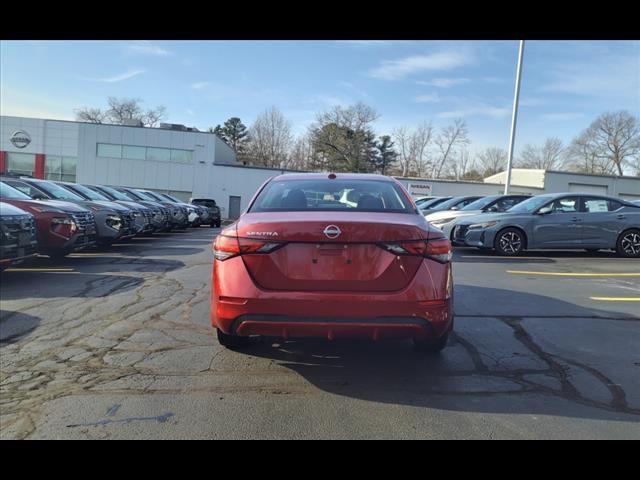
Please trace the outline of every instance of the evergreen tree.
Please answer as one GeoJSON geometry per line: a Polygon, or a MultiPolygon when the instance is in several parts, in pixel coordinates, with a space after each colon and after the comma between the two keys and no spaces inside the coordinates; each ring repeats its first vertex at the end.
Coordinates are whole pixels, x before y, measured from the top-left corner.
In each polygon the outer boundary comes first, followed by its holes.
{"type": "Polygon", "coordinates": [[[389,169],[393,167],[398,157],[398,153],[394,150],[394,143],[389,135],[380,136],[380,142],[376,143],[375,144],[376,153],[374,159],[374,169],[384,175],[389,169]]]}

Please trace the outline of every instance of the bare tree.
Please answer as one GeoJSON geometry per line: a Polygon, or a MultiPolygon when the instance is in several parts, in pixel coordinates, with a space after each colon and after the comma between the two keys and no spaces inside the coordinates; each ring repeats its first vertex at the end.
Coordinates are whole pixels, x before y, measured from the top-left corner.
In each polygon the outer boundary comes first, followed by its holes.
{"type": "Polygon", "coordinates": [[[470,170],[474,168],[474,164],[468,151],[466,148],[462,148],[454,155],[452,159],[451,170],[454,178],[458,180],[466,178],[467,174],[470,170]]]}
{"type": "Polygon", "coordinates": [[[490,176],[502,171],[506,168],[507,160],[507,153],[505,149],[492,147],[493,148],[487,148],[476,155],[476,163],[481,174],[485,177],[490,176]]]}
{"type": "Polygon", "coordinates": [[[619,175],[623,175],[625,167],[635,167],[640,160],[640,120],[626,111],[608,112],[601,115],[576,139],[582,146],[587,160],[594,157],[613,165],[612,170],[619,175]]]}
{"type": "Polygon", "coordinates": [[[456,119],[452,125],[443,128],[440,134],[435,138],[435,143],[439,150],[439,157],[433,165],[432,176],[439,179],[447,163],[456,153],[460,149],[464,149],[470,142],[468,135],[468,129],[464,120],[460,119],[456,119]]]}
{"type": "Polygon", "coordinates": [[[250,129],[249,134],[249,155],[256,163],[271,167],[278,167],[285,168],[287,165],[288,154],[292,143],[291,124],[276,107],[272,107],[261,114],[260,114],[250,129]]]}
{"type": "Polygon", "coordinates": [[[309,134],[303,134],[296,139],[294,143],[289,156],[289,160],[287,164],[287,168],[298,170],[313,170],[314,165],[313,164],[314,156],[313,143],[309,134]]]}
{"type": "Polygon", "coordinates": [[[430,165],[429,152],[429,147],[433,140],[433,128],[430,123],[423,122],[415,131],[408,130],[407,127],[400,127],[393,130],[393,137],[398,149],[398,158],[403,176],[414,175],[420,177],[426,174],[430,165]]]}
{"type": "Polygon", "coordinates": [[[520,153],[520,156],[516,163],[519,168],[531,168],[549,170],[561,169],[565,162],[565,148],[560,138],[547,138],[542,146],[535,146],[527,143],[520,153]]]}
{"type": "Polygon", "coordinates": [[[123,124],[130,120],[136,120],[141,122],[144,126],[153,127],[157,126],[160,121],[166,117],[166,108],[163,106],[145,110],[142,105],[142,100],[138,98],[134,99],[124,98],[108,97],[108,104],[109,108],[105,111],[98,108],[83,107],[79,109],[75,110],[77,120],[93,123],[102,123],[123,124]]]}
{"type": "Polygon", "coordinates": [[[613,175],[615,172],[615,166],[606,156],[601,154],[601,149],[589,131],[585,131],[575,138],[574,138],[567,151],[569,160],[569,169],[573,171],[594,174],[600,174],[613,175]]]}
{"type": "Polygon", "coordinates": [[[84,107],[79,108],[74,110],[76,116],[76,120],[83,122],[100,124],[104,122],[107,118],[107,113],[98,108],[84,107]]]}

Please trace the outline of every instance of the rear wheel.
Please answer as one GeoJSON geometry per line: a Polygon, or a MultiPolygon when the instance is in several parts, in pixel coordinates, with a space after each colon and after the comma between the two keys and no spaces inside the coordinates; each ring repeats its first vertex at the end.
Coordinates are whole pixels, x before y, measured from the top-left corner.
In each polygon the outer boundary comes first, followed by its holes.
{"type": "Polygon", "coordinates": [[[221,330],[217,328],[217,338],[220,344],[225,347],[231,349],[240,348],[249,344],[249,337],[242,337],[237,335],[227,334],[221,330]]]}
{"type": "Polygon", "coordinates": [[[523,232],[515,228],[506,228],[498,233],[495,238],[494,245],[495,250],[501,255],[508,256],[517,256],[524,250],[526,241],[523,232]]]}
{"type": "Polygon", "coordinates": [[[434,354],[440,352],[446,347],[449,336],[448,332],[438,338],[413,339],[414,345],[416,350],[421,352],[434,354]]]}
{"type": "Polygon", "coordinates": [[[616,251],[619,256],[630,258],[640,258],[640,229],[631,229],[622,233],[619,237],[617,241],[616,251]]]}

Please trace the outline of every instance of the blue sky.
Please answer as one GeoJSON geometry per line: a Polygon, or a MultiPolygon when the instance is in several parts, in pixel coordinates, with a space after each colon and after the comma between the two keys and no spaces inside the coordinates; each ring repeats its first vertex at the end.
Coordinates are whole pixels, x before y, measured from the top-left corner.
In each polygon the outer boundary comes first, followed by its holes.
{"type": "MultiPolygon", "coordinates": [[[[346,105],[361,101],[375,108],[380,116],[376,123],[377,134],[391,133],[393,127],[412,126],[427,120],[438,128],[460,117],[468,121],[473,151],[490,146],[507,147],[518,43],[514,41],[1,41],[0,46],[0,110],[3,115],[74,119],[73,109],[80,106],[105,106],[107,96],[141,97],[147,106],[166,105],[169,121],[205,129],[237,115],[249,126],[259,113],[274,104],[291,120],[295,134],[303,133],[318,112],[337,104],[346,105]]],[[[603,111],[625,109],[640,116],[640,41],[530,41],[526,42],[516,148],[556,136],[567,142],[603,111]]]]}

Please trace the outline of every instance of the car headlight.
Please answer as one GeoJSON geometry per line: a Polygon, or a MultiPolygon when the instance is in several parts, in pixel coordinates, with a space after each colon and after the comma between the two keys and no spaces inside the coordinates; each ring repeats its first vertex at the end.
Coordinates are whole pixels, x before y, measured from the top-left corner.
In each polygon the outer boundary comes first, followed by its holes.
{"type": "Polygon", "coordinates": [[[60,226],[69,226],[70,232],[72,234],[77,230],[77,226],[75,222],[72,219],[64,217],[54,217],[51,221],[52,225],[54,228],[60,226]]]}
{"type": "Polygon", "coordinates": [[[457,217],[451,217],[447,218],[437,219],[430,222],[433,225],[442,225],[450,222],[454,220],[457,217]]]}
{"type": "Polygon", "coordinates": [[[486,222],[474,224],[469,225],[468,230],[481,229],[491,228],[492,227],[500,223],[499,221],[490,221],[486,222]]]}
{"type": "Polygon", "coordinates": [[[106,219],[106,224],[111,228],[118,230],[122,227],[122,219],[119,215],[115,215],[111,214],[113,215],[108,215],[106,219]]]}

